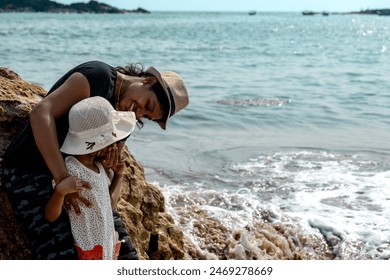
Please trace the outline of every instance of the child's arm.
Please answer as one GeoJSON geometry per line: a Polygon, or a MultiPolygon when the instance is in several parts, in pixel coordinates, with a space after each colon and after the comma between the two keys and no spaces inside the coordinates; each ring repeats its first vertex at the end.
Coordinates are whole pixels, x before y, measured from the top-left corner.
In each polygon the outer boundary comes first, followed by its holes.
{"type": "Polygon", "coordinates": [[[117,156],[119,150],[117,149],[113,151],[115,155],[118,159],[116,165],[111,167],[111,172],[109,172],[109,177],[111,181],[111,183],[109,189],[112,209],[116,209],[117,205],[118,200],[119,201],[121,185],[122,184],[122,180],[125,168],[125,164],[124,160],[122,156],[117,156]]]}
{"type": "Polygon", "coordinates": [[[110,188],[109,187],[111,202],[112,209],[116,209],[117,207],[117,202],[119,201],[121,185],[123,176],[123,172],[122,174],[116,173],[114,171],[114,175],[111,181],[110,188]]]}
{"type": "Polygon", "coordinates": [[[125,141],[121,140],[114,145],[110,146],[108,150],[104,150],[102,154],[97,159],[104,167],[109,178],[111,183],[109,189],[111,201],[112,208],[115,209],[120,195],[120,190],[124,171],[125,165],[124,159],[122,154],[122,150],[125,144],[125,141]]]}
{"type": "Polygon", "coordinates": [[[45,217],[48,221],[52,222],[58,219],[61,214],[64,202],[64,198],[66,194],[72,193],[79,192],[83,187],[81,180],[73,176],[69,176],[62,180],[59,184],[55,186],[54,192],[50,199],[46,205],[45,210],[45,217]],[[71,179],[75,181],[74,183],[71,183],[71,179]]]}

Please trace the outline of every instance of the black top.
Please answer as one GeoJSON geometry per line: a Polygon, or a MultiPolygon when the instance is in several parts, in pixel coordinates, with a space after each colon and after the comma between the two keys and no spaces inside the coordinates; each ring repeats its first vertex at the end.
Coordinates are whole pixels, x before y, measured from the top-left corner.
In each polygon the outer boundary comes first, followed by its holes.
{"type": "MultiPolygon", "coordinates": [[[[48,95],[63,84],[73,73],[78,72],[84,75],[88,80],[90,87],[90,96],[101,96],[107,99],[114,107],[115,99],[115,84],[117,76],[116,68],[99,61],[90,61],[77,66],[69,71],[57,81],[49,91],[48,95]]],[[[29,120],[13,140],[5,152],[3,159],[4,159],[4,167],[13,168],[26,168],[32,171],[36,170],[45,171],[49,171],[44,160],[39,151],[34,139],[34,138],[29,120]]],[[[57,134],[59,145],[61,147],[69,128],[68,112],[56,120],[57,134]]]]}

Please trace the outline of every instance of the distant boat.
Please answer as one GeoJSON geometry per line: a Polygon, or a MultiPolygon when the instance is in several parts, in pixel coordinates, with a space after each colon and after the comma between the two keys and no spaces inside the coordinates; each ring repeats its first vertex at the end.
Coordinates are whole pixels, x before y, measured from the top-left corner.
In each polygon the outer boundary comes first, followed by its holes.
{"type": "Polygon", "coordinates": [[[378,10],[377,13],[379,16],[390,16],[390,9],[385,9],[381,10],[378,10]]]}
{"type": "Polygon", "coordinates": [[[325,16],[329,16],[329,12],[324,11],[323,13],[322,11],[322,15],[325,16]]]}
{"type": "Polygon", "coordinates": [[[316,14],[312,11],[304,11],[303,10],[302,15],[313,15],[316,14]]]}
{"type": "Polygon", "coordinates": [[[247,14],[252,15],[256,15],[256,11],[249,11],[249,13],[247,14]]]}

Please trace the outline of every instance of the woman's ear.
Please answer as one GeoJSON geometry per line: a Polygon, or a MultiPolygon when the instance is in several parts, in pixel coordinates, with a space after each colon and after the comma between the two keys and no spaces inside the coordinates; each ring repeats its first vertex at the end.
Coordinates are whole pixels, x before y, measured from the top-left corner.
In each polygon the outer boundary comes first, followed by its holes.
{"type": "Polygon", "coordinates": [[[150,86],[154,85],[157,81],[158,80],[154,77],[146,77],[143,82],[143,85],[150,85],[150,86]]]}

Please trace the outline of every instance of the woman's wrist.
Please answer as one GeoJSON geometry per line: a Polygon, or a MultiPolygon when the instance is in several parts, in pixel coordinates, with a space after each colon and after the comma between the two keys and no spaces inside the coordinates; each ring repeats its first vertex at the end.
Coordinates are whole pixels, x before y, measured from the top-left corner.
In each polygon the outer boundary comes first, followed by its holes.
{"type": "Polygon", "coordinates": [[[73,176],[68,173],[65,174],[62,174],[64,175],[58,177],[54,177],[53,182],[53,188],[56,185],[60,184],[63,180],[67,178],[73,176]]]}
{"type": "Polygon", "coordinates": [[[67,174],[57,178],[54,178],[52,182],[53,186],[53,188],[58,185],[67,178],[71,177],[72,175],[71,176],[68,172],[67,174]]]}

